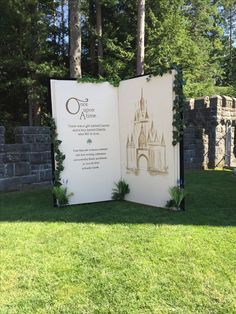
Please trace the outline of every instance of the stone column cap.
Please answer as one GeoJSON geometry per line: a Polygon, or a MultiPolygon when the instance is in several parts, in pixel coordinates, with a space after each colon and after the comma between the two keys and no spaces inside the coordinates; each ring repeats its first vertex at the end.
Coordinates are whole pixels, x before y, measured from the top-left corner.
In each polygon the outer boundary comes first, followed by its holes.
{"type": "Polygon", "coordinates": [[[224,98],[224,99],[232,101],[233,99],[233,98],[229,96],[223,95],[222,98],[224,98]]]}
{"type": "Polygon", "coordinates": [[[222,99],[222,96],[218,95],[214,95],[209,98],[215,98],[222,99]]]}

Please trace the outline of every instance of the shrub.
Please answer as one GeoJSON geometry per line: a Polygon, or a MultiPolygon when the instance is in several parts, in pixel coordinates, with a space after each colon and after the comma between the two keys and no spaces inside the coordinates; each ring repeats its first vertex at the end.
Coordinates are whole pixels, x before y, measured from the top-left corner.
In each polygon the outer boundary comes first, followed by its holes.
{"type": "Polygon", "coordinates": [[[53,195],[56,199],[58,207],[62,207],[68,205],[69,201],[69,197],[73,195],[73,193],[68,194],[67,189],[67,187],[58,186],[54,186],[52,191],[53,195]]]}
{"type": "Polygon", "coordinates": [[[112,197],[113,200],[124,200],[126,193],[127,195],[130,191],[129,186],[124,180],[120,179],[116,184],[115,182],[115,188],[113,188],[112,197]]]}
{"type": "Polygon", "coordinates": [[[186,193],[183,188],[182,188],[178,186],[174,186],[169,188],[169,192],[171,199],[167,202],[166,207],[171,208],[175,208],[175,209],[179,210],[181,209],[180,206],[182,202],[186,195],[186,193]]]}

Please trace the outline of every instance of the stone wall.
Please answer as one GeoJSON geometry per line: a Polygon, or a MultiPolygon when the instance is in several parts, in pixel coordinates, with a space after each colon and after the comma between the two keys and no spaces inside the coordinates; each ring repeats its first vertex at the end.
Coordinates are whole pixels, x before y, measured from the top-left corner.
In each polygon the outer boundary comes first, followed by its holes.
{"type": "Polygon", "coordinates": [[[185,168],[198,169],[205,168],[203,169],[228,166],[236,167],[236,129],[235,125],[236,117],[236,99],[225,96],[214,96],[195,99],[191,99],[187,104],[184,116],[186,126],[184,137],[184,156],[185,168]]]}
{"type": "Polygon", "coordinates": [[[15,128],[15,144],[5,144],[5,128],[0,125],[0,192],[18,190],[33,185],[51,184],[52,178],[51,151],[50,131],[48,127],[19,127],[15,128]]]}

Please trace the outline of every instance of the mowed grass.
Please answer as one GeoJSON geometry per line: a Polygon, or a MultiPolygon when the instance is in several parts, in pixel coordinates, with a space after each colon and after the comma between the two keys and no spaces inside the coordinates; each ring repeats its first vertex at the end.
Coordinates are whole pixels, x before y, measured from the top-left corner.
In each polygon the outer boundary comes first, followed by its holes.
{"type": "Polygon", "coordinates": [[[109,202],[68,207],[63,209],[52,208],[51,192],[47,189],[35,190],[31,192],[19,192],[0,195],[0,250],[0,313],[20,314],[37,313],[66,313],[70,314],[87,313],[210,313],[236,313],[236,178],[228,171],[189,172],[186,176],[186,188],[188,193],[185,212],[175,212],[127,202],[109,202]]]}

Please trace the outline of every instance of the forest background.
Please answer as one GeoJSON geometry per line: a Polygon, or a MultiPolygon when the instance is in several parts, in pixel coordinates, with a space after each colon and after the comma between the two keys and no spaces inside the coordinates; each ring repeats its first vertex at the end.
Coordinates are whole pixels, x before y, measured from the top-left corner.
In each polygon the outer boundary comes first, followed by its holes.
{"type": "Polygon", "coordinates": [[[195,0],[191,1],[183,0],[86,0],[39,0],[9,0],[0,2],[0,125],[4,125],[7,130],[7,142],[13,139],[12,130],[16,125],[37,125],[41,123],[42,113],[48,110],[48,77],[58,78],[81,77],[86,79],[93,78],[102,78],[112,81],[133,77],[137,74],[137,58],[142,50],[140,46],[144,44],[145,52],[143,66],[140,73],[158,73],[159,69],[170,67],[174,64],[182,64],[185,82],[184,91],[186,98],[218,94],[232,96],[236,96],[236,0],[195,0]],[[140,22],[145,17],[145,26],[144,33],[140,32],[140,22]],[[144,13],[140,15],[140,5],[145,3],[144,13]],[[77,54],[74,59],[71,53],[71,46],[77,54]],[[73,62],[78,62],[74,66],[76,74],[72,71],[73,62]]]}

